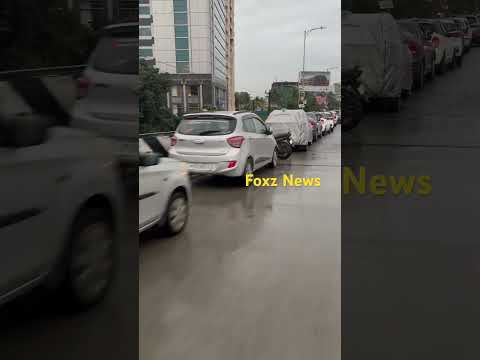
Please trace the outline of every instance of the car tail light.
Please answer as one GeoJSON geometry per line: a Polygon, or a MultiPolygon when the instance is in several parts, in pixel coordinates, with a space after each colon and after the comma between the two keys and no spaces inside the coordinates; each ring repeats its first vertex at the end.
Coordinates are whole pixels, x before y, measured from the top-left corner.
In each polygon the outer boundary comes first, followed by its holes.
{"type": "Polygon", "coordinates": [[[410,41],[408,43],[408,47],[411,53],[415,56],[417,53],[417,47],[415,43],[416,42],[410,41]]]}
{"type": "Polygon", "coordinates": [[[432,43],[434,48],[438,48],[440,44],[440,39],[437,37],[433,37],[432,39],[432,43]]]}
{"type": "Polygon", "coordinates": [[[230,161],[228,165],[228,169],[231,169],[236,167],[237,163],[237,161],[230,161]]]}
{"type": "Polygon", "coordinates": [[[240,148],[242,145],[245,139],[243,136],[235,136],[227,139],[227,143],[232,147],[236,148],[240,148]]]}
{"type": "Polygon", "coordinates": [[[463,33],[459,31],[453,31],[455,32],[451,32],[450,35],[453,37],[459,38],[463,38],[463,33]]]}
{"type": "Polygon", "coordinates": [[[91,88],[92,82],[86,77],[81,77],[77,79],[77,98],[80,99],[86,97],[88,93],[90,86],[91,88]]]}
{"type": "Polygon", "coordinates": [[[177,138],[174,136],[173,135],[170,139],[170,146],[173,147],[177,144],[177,138]]]}

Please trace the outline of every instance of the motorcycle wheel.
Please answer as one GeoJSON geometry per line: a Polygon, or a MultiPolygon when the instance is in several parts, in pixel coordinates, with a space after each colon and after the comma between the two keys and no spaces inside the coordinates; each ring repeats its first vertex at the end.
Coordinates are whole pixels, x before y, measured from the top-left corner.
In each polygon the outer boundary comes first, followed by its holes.
{"type": "Polygon", "coordinates": [[[291,155],[293,151],[292,147],[288,142],[284,141],[281,141],[277,143],[277,155],[279,159],[284,160],[288,159],[291,155]]]}
{"type": "Polygon", "coordinates": [[[342,88],[342,131],[348,131],[352,129],[357,126],[362,119],[364,111],[363,107],[363,103],[361,97],[359,93],[353,89],[349,88],[342,88]]]}

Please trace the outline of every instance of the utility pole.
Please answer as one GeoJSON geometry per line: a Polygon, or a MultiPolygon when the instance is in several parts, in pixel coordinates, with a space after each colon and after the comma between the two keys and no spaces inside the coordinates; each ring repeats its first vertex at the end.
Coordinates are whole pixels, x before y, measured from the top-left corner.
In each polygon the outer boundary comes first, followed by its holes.
{"type": "Polygon", "coordinates": [[[303,64],[301,78],[301,89],[299,89],[299,106],[300,104],[301,93],[304,92],[304,77],[306,62],[306,41],[308,36],[314,31],[327,29],[327,27],[323,26],[319,26],[321,27],[315,27],[304,31],[304,38],[303,59],[303,64]]]}

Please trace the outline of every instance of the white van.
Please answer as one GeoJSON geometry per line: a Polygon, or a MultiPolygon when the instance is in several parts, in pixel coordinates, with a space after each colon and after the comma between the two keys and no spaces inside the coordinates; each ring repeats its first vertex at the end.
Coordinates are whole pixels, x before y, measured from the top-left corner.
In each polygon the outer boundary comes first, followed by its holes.
{"type": "Polygon", "coordinates": [[[313,134],[311,128],[309,127],[307,113],[303,110],[288,110],[285,109],[281,110],[276,110],[271,113],[265,123],[273,129],[278,124],[282,124],[287,126],[291,133],[291,138],[293,142],[293,146],[306,152],[307,146],[312,144],[313,140],[313,134]]]}

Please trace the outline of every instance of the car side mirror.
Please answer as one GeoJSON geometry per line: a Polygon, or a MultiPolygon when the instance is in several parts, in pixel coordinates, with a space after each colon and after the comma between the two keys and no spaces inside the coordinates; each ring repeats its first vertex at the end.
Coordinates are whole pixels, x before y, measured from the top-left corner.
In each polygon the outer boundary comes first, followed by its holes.
{"type": "Polygon", "coordinates": [[[158,154],[154,153],[145,153],[140,155],[140,166],[144,167],[148,167],[158,165],[160,159],[158,154]]]}
{"type": "Polygon", "coordinates": [[[266,126],[266,130],[265,134],[268,135],[272,135],[273,133],[272,129],[268,126],[266,126]]]}
{"type": "Polygon", "coordinates": [[[5,136],[4,141],[6,142],[6,146],[17,148],[27,147],[39,145],[45,142],[47,138],[49,124],[49,120],[45,116],[30,114],[20,114],[0,120],[2,130],[5,131],[5,136]]]}

